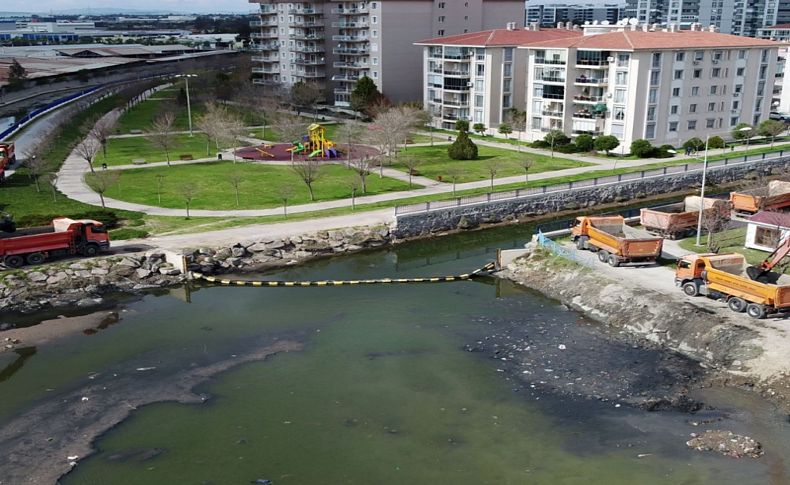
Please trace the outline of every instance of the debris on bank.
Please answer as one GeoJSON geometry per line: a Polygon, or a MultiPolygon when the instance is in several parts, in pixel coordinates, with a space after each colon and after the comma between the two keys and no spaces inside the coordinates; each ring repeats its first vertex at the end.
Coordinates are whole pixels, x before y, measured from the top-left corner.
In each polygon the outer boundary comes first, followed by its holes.
{"type": "Polygon", "coordinates": [[[730,431],[720,430],[708,430],[699,435],[692,434],[692,439],[686,442],[688,447],[699,451],[712,451],[733,458],[758,458],[764,454],[761,443],[747,436],[737,435],[730,431]]]}

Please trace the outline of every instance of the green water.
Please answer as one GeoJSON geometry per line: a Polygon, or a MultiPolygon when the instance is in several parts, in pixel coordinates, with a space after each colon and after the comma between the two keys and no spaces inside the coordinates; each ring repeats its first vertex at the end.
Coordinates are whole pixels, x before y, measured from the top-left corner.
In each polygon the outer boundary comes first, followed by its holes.
{"type": "MultiPolygon", "coordinates": [[[[305,342],[305,349],[239,366],[216,376],[195,390],[211,398],[203,404],[158,403],[143,407],[96,442],[97,454],[82,461],[62,482],[66,484],[242,484],[264,477],[275,484],[528,483],[759,483],[769,474],[770,461],[737,461],[685,450],[689,417],[679,413],[649,413],[610,404],[520,392],[489,356],[465,351],[463,346],[488,334],[494,316],[530,324],[577,325],[581,317],[533,293],[489,280],[448,284],[294,289],[204,288],[191,294],[191,304],[169,295],[153,296],[125,304],[121,321],[93,335],[77,335],[40,349],[0,385],[0,422],[8,421],[37,402],[51,400],[92,380],[112,384],[114,376],[138,376],[139,385],[171,379],[178,372],[224,360],[282,338],[305,342]],[[165,450],[153,458],[141,459],[133,453],[153,449],[165,450]],[[134,374],[138,367],[157,367],[153,371],[134,374]],[[130,459],[117,459],[118,454],[133,454],[130,459]]],[[[470,270],[491,259],[494,248],[521,245],[520,230],[512,228],[327,261],[271,275],[278,278],[315,279],[454,274],[470,270]]]]}

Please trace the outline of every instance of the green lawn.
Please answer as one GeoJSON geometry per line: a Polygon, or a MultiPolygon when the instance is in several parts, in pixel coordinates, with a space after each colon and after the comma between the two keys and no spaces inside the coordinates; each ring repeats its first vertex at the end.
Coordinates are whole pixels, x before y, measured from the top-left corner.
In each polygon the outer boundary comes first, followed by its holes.
{"type": "MultiPolygon", "coordinates": [[[[441,146],[412,147],[401,153],[400,158],[407,156],[416,158],[422,162],[416,169],[420,175],[435,179],[442,177],[445,181],[450,180],[447,170],[451,167],[460,167],[464,172],[458,179],[459,183],[488,179],[490,176],[488,168],[491,164],[499,165],[499,169],[496,175],[497,178],[524,174],[524,169],[517,164],[519,160],[528,158],[534,162],[529,171],[530,174],[579,167],[588,166],[592,164],[558,157],[553,158],[546,156],[529,153],[521,153],[511,150],[483,146],[479,146],[479,156],[478,160],[459,161],[450,159],[447,154],[447,145],[441,146]]],[[[391,167],[405,172],[409,170],[401,161],[397,161],[391,167]]]]}
{"type": "MultiPolygon", "coordinates": [[[[290,205],[310,203],[307,187],[288,166],[268,166],[257,164],[224,161],[184,166],[145,168],[124,171],[118,184],[107,192],[108,197],[137,203],[172,208],[182,208],[186,204],[179,190],[186,180],[197,185],[197,192],[191,207],[195,209],[214,209],[218,210],[268,208],[283,205],[279,193],[281,187],[289,186],[293,187],[293,195],[289,201],[290,205]],[[240,185],[240,205],[236,205],[234,189],[228,178],[235,171],[244,177],[240,185]],[[158,175],[162,175],[162,200],[160,205],[157,193],[158,175]]],[[[313,186],[317,202],[351,197],[351,191],[348,185],[355,173],[339,165],[326,165],[321,170],[320,176],[313,186]]],[[[382,179],[373,174],[368,177],[368,195],[409,189],[407,183],[386,177],[382,179]]]]}
{"type": "MultiPolygon", "coordinates": [[[[105,163],[110,166],[131,164],[133,160],[144,160],[148,163],[161,162],[166,162],[166,154],[164,150],[154,145],[146,137],[116,138],[108,140],[106,160],[101,152],[94,158],[94,166],[98,167],[105,163]]],[[[174,146],[170,151],[170,160],[178,160],[181,155],[191,155],[195,159],[210,157],[216,154],[215,147],[212,145],[207,156],[207,138],[198,133],[191,137],[186,134],[174,135],[174,146]]]]}
{"type": "MultiPolygon", "coordinates": [[[[175,130],[183,131],[188,129],[188,115],[186,107],[178,105],[173,100],[155,99],[150,99],[141,102],[132,108],[122,114],[118,122],[118,132],[121,134],[127,134],[134,130],[139,130],[146,131],[150,129],[152,124],[157,117],[168,110],[173,110],[176,116],[174,126],[175,130]]],[[[193,122],[204,112],[203,106],[193,103],[192,106],[192,112],[193,122]]]]}

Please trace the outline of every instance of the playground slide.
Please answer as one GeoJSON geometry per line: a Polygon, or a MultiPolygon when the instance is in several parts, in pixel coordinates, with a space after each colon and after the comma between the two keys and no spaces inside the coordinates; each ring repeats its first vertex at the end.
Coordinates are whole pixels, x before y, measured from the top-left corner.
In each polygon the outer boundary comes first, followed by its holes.
{"type": "Polygon", "coordinates": [[[305,149],[305,148],[302,144],[295,146],[288,149],[286,150],[289,152],[298,153],[302,153],[305,149]]]}
{"type": "Polygon", "coordinates": [[[309,158],[312,158],[318,155],[320,155],[322,154],[322,150],[318,149],[320,150],[316,150],[309,154],[309,158]]]}
{"type": "Polygon", "coordinates": [[[330,158],[338,158],[339,156],[339,155],[336,149],[332,148],[331,148],[327,150],[329,159],[330,158]]]}

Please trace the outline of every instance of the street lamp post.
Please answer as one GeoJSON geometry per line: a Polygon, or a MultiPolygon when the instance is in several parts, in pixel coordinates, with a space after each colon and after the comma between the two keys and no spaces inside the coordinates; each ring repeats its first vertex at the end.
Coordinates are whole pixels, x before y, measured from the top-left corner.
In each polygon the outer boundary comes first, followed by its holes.
{"type": "MultiPolygon", "coordinates": [[[[703,218],[703,211],[705,207],[704,199],[705,197],[706,175],[708,162],[708,156],[709,142],[711,135],[707,134],[705,142],[705,150],[703,160],[703,168],[700,198],[700,205],[698,215],[698,222],[695,246],[701,246],[701,234],[703,218]]],[[[742,132],[751,131],[752,127],[745,127],[738,130],[742,132]]]]}
{"type": "Polygon", "coordinates": [[[198,76],[194,74],[183,74],[175,77],[181,77],[185,78],[185,86],[187,106],[188,114],[188,118],[189,136],[192,137],[193,135],[193,126],[192,121],[191,106],[189,84],[189,78],[198,76]]]}

